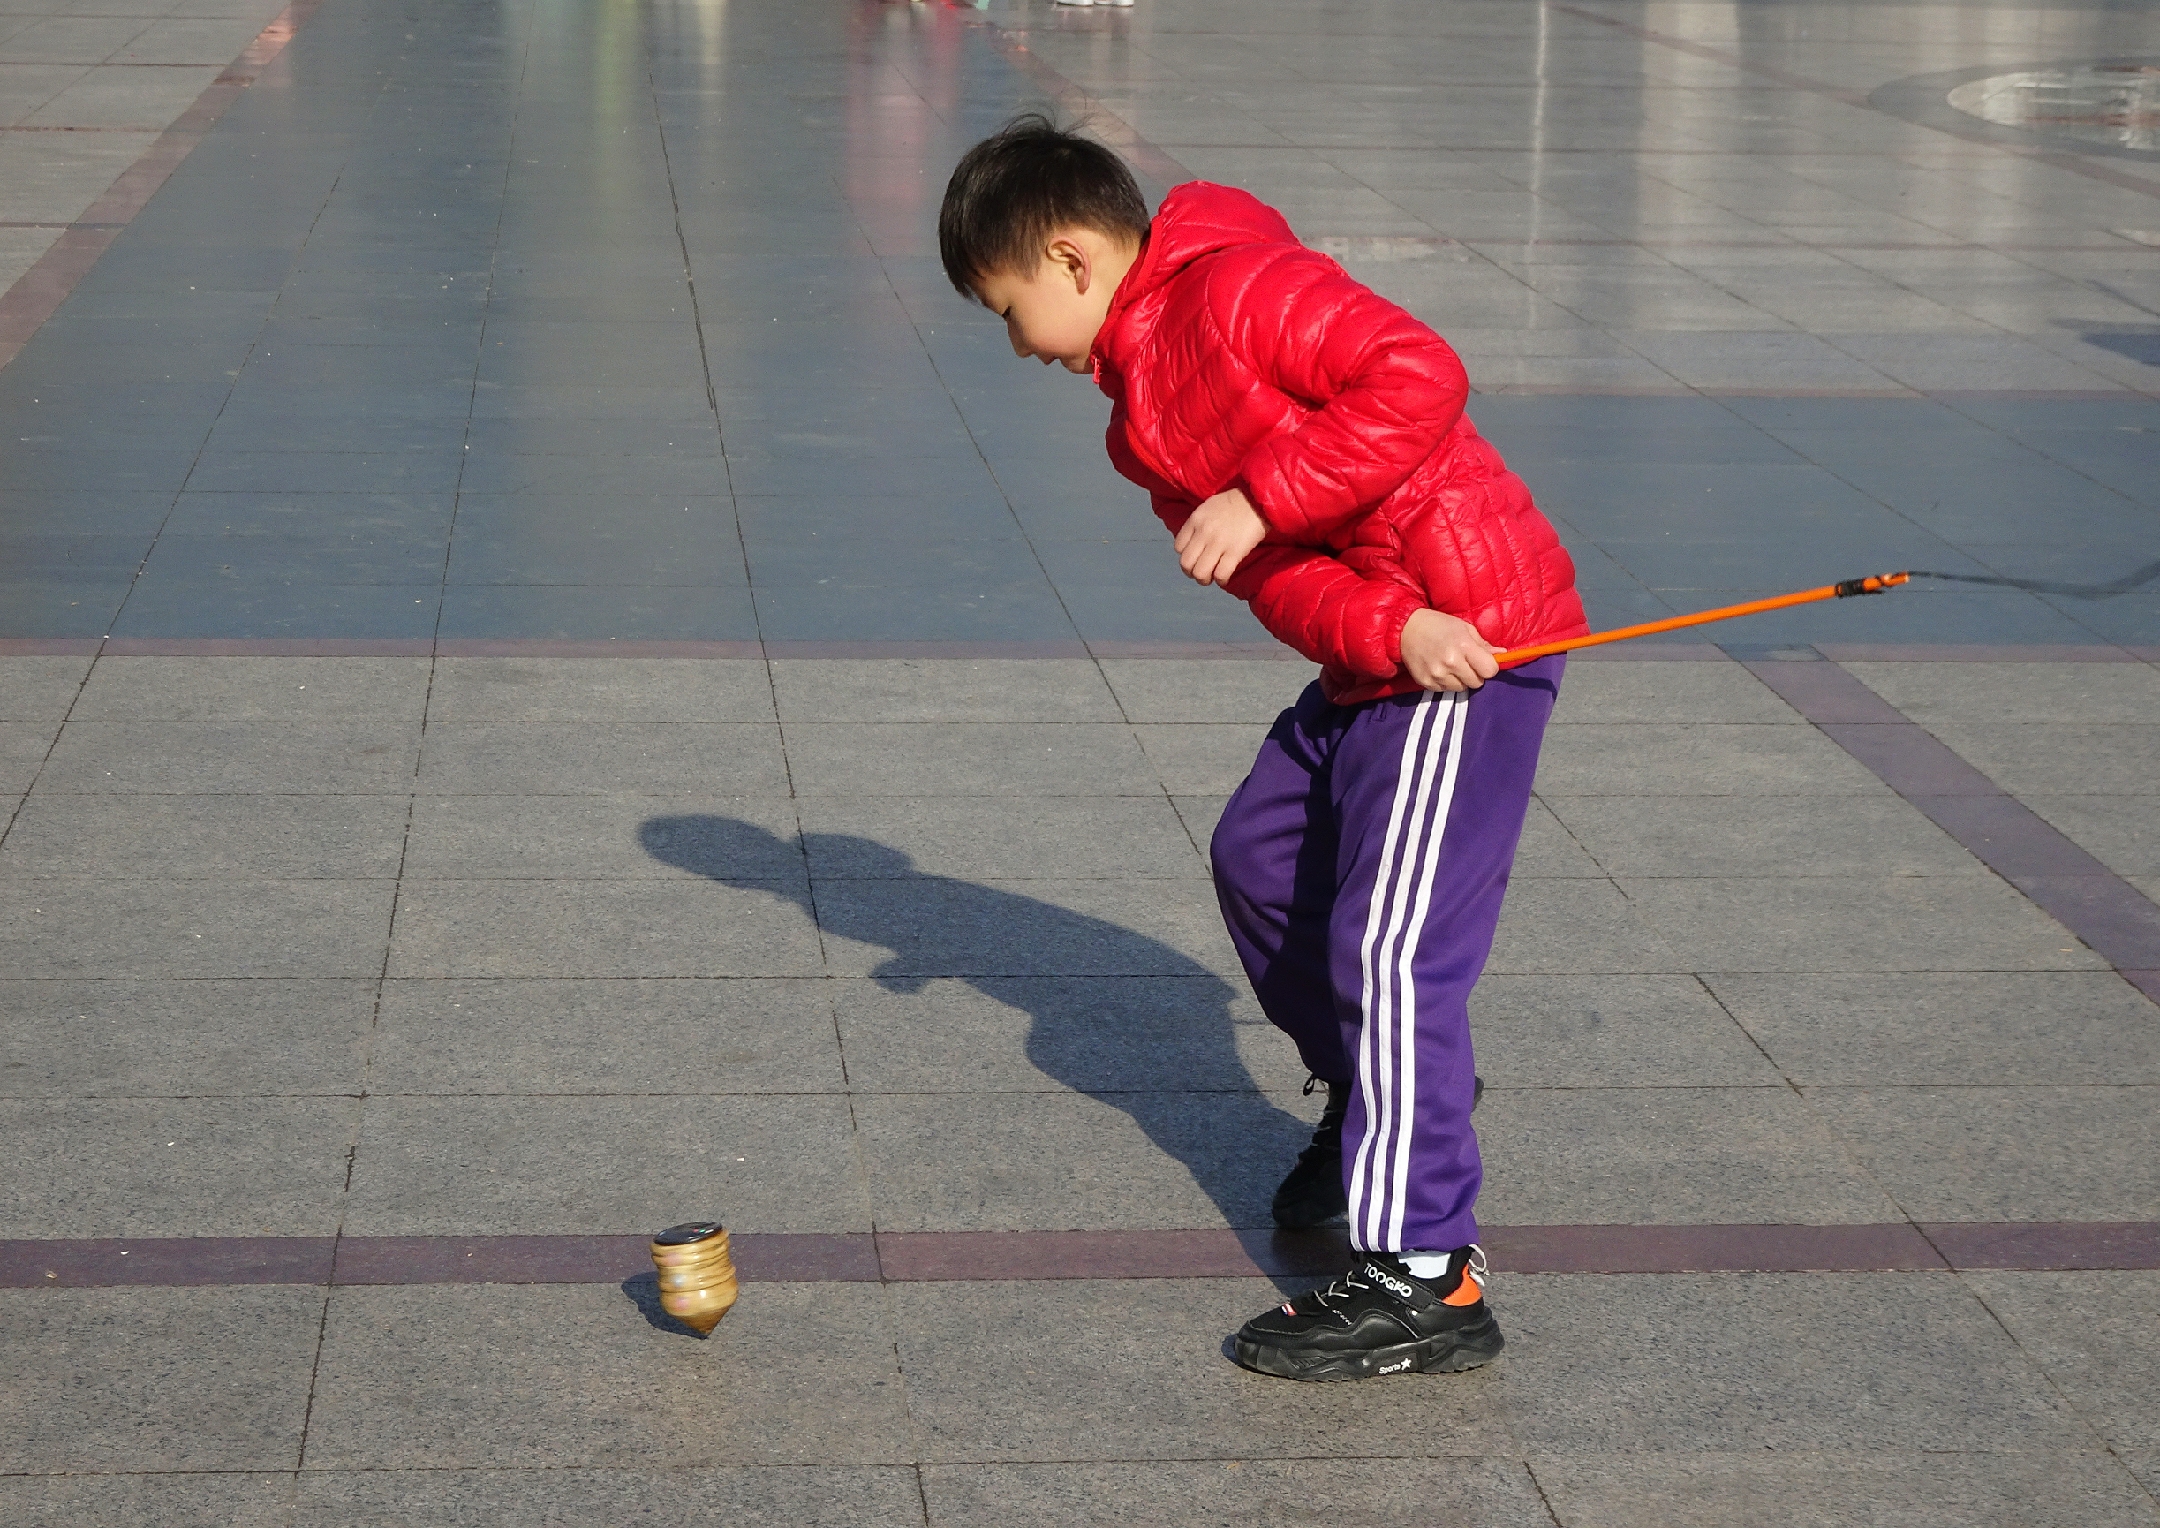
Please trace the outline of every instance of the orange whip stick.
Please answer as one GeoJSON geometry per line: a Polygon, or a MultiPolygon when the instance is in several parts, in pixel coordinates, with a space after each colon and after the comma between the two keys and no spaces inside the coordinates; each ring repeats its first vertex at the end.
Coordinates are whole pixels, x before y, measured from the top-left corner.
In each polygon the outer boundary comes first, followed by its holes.
{"type": "Polygon", "coordinates": [[[1904,571],[1853,579],[1815,588],[1603,632],[1496,653],[1500,668],[1510,668],[1544,656],[1825,600],[1875,594],[1908,582],[1914,574],[1904,571]]]}

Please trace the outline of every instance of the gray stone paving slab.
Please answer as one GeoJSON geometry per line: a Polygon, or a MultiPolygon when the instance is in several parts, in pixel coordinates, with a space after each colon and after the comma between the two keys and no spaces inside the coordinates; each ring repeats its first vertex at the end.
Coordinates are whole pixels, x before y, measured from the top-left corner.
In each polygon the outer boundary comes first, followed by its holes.
{"type": "Polygon", "coordinates": [[[1242,1279],[911,1284],[894,1286],[890,1294],[920,1459],[932,1464],[1085,1459],[1133,1461],[1224,1458],[1446,1457],[1461,1447],[1471,1459],[1515,1450],[1511,1418],[1499,1401],[1509,1385],[1498,1365],[1468,1375],[1404,1377],[1391,1387],[1275,1384],[1212,1357],[1213,1343],[1265,1307],[1271,1292],[1263,1281],[1242,1279]],[[1042,1332],[1078,1330],[1092,1333],[1095,1361],[1083,1366],[1053,1361],[1041,1342],[1042,1332]]]}
{"type": "Polygon", "coordinates": [[[50,1098],[228,1095],[358,1094],[376,1005],[374,980],[323,981],[249,980],[128,980],[108,978],[90,980],[0,981],[0,1012],[8,1017],[0,1036],[0,1096],[50,1098]]]}
{"type": "MultiPolygon", "coordinates": [[[[730,1464],[842,1466],[908,1462],[913,1451],[887,1296],[875,1285],[765,1285],[735,1307],[708,1343],[647,1323],[631,1295],[612,1285],[340,1289],[332,1299],[309,1428],[310,1470],[656,1468],[676,1470],[730,1464]]],[[[637,1300],[657,1306],[648,1284],[637,1300]]]]}
{"type": "Polygon", "coordinates": [[[1229,796],[1243,782],[1267,733],[1267,723],[1205,724],[1143,725],[1132,728],[1164,790],[1176,796],[1202,795],[1229,796]]]}
{"type": "Polygon", "coordinates": [[[820,973],[819,931],[797,907],[806,894],[801,882],[746,882],[738,886],[672,881],[491,881],[443,879],[416,883],[400,893],[388,974],[394,977],[687,977],[806,976],[820,973]]]}
{"type": "Polygon", "coordinates": [[[1842,665],[1919,725],[1993,723],[2063,723],[2102,725],[2147,719],[2160,713],[2160,674],[2148,665],[1993,662],[1958,664],[1865,662],[1842,665]]]}
{"type": "Polygon", "coordinates": [[[947,796],[924,798],[813,796],[801,802],[801,822],[811,873],[821,879],[931,875],[977,880],[1029,878],[1049,873],[1060,877],[1132,880],[1205,878],[1209,871],[1168,798],[1156,795],[1075,797],[947,796]]]}
{"type": "Polygon", "coordinates": [[[88,1521],[155,1523],[173,1528],[283,1528],[292,1522],[294,1479],[291,1474],[221,1472],[212,1474],[47,1474],[0,1477],[0,1515],[20,1528],[65,1528],[88,1521]]]}
{"type": "Polygon", "coordinates": [[[1442,1458],[1284,1461],[1255,1459],[1133,1463],[939,1465],[921,1471],[931,1528],[1076,1528],[1109,1520],[1139,1528],[1243,1528],[1247,1524],[1285,1525],[1321,1519],[1360,1525],[1431,1518],[1483,1528],[1550,1528],[1551,1518],[1528,1471],[1515,1460],[1465,1456],[1442,1458]]]}
{"type": "Polygon", "coordinates": [[[949,795],[1158,795],[1161,788],[1128,727],[1122,725],[961,723],[856,725],[840,723],[798,723],[787,726],[788,759],[794,790],[804,796],[871,797],[949,795]]]}
{"type": "Polygon", "coordinates": [[[69,793],[153,792],[178,794],[337,793],[407,794],[422,742],[418,722],[321,722],[117,720],[74,720],[62,731],[39,782],[44,790],[69,793]]]}
{"type": "Polygon", "coordinates": [[[1664,1088],[1762,1086],[1779,1081],[1779,1072],[1714,996],[1693,975],[1608,976],[1492,975],[1477,985],[1471,1007],[1479,1072],[1491,1088],[1664,1088]]]}
{"type": "Polygon", "coordinates": [[[735,795],[784,795],[789,787],[776,728],[768,726],[684,721],[668,723],[626,722],[447,723],[429,728],[419,773],[419,789],[426,794],[593,794],[636,791],[654,793],[714,792],[735,795]]]}
{"type": "Polygon", "coordinates": [[[1134,723],[1238,723],[1268,727],[1314,680],[1318,671],[1306,662],[1278,660],[1129,660],[1105,659],[1101,666],[1125,716],[1134,723]]]}
{"type": "Polygon", "coordinates": [[[1037,879],[983,882],[927,879],[825,881],[818,886],[818,916],[829,970],[836,975],[872,975],[899,983],[911,978],[942,976],[1185,976],[1208,972],[1228,977],[1240,972],[1209,885],[1199,881],[1120,882],[1037,879]]]}
{"type": "Polygon", "coordinates": [[[429,722],[768,722],[774,719],[771,683],[763,662],[738,660],[607,658],[444,658],[437,661],[427,699],[429,722]]]}
{"type": "Polygon", "coordinates": [[[314,657],[228,657],[212,663],[199,658],[147,657],[102,658],[93,669],[71,714],[73,720],[110,722],[146,720],[207,722],[268,721],[280,724],[356,722],[390,726],[406,720],[416,724],[429,701],[430,665],[425,658],[314,657]]]}
{"type": "Polygon", "coordinates": [[[1564,1090],[1489,1090],[1476,1118],[1486,1170],[1479,1215],[1490,1224],[1879,1223],[1900,1218],[1895,1205],[1823,1120],[1787,1087],[1586,1087],[1564,1090]]]}
{"type": "Polygon", "coordinates": [[[1081,659],[774,659],[773,692],[780,700],[780,718],[793,732],[807,724],[891,724],[895,722],[1116,722],[1122,718],[1094,663],[1081,659]]]}
{"type": "Polygon", "coordinates": [[[2025,1350],[2111,1449],[2160,1448],[2160,1385],[2155,1378],[2160,1358],[2160,1274],[2121,1272],[1970,1274],[1972,1286],[2025,1350]]]}
{"type": "Polygon", "coordinates": [[[2160,874],[2160,795],[2058,796],[2028,793],[2018,799],[2118,875],[2151,877],[2160,874]]]}
{"type": "Polygon", "coordinates": [[[59,722],[75,703],[91,661],[87,658],[24,655],[8,657],[0,666],[0,722],[42,724],[59,722]]]}
{"type": "Polygon", "coordinates": [[[881,1528],[920,1521],[921,1499],[916,1470],[903,1466],[819,1468],[795,1465],[684,1469],[658,1465],[644,1470],[622,1469],[310,1471],[299,1480],[297,1512],[289,1521],[304,1528],[472,1528],[507,1523],[552,1528],[653,1518],[682,1523],[785,1523],[807,1528],[881,1528]]]}
{"type": "Polygon", "coordinates": [[[1802,1275],[1525,1276],[1496,1280],[1493,1298],[1510,1340],[1486,1424],[1506,1428],[1531,1457],[1601,1453],[1678,1456],[1723,1450],[1861,1452],[2090,1449],[2094,1436],[1964,1285],[1951,1274],[1846,1274],[1829,1281],[1802,1275]],[[1626,1372],[1626,1403],[1614,1404],[1610,1376],[1626,1372]],[[1813,1334],[1833,1326],[1845,1340],[1827,1349],[1813,1334]],[[1855,1347],[1867,1352],[1865,1364],[1850,1361],[1855,1347]]]}
{"type": "Polygon", "coordinates": [[[0,1118],[24,1155],[0,1190],[0,1236],[19,1238],[223,1235],[323,1236],[336,1229],[359,1108],[351,1098],[317,1097],[55,1098],[0,1100],[0,1118]]]}
{"type": "Polygon", "coordinates": [[[1880,796],[1826,797],[1767,796],[1715,797],[1692,800],[1679,812],[1670,796],[1566,796],[1547,793],[1543,801],[1604,872],[1619,878],[1973,876],[1988,872],[1969,852],[1904,801],[1880,796]]]}
{"type": "Polygon", "coordinates": [[[2159,791],[2153,761],[2160,756],[2160,723],[2142,721],[2122,724],[2044,723],[1994,726],[1936,723],[1929,730],[2013,795],[2048,794],[2152,795],[2159,791]]]}
{"type": "Polygon", "coordinates": [[[845,1086],[827,982],[761,979],[691,980],[392,980],[384,984],[368,1073],[374,1091],[392,1094],[730,1094],[842,1092],[845,1086]]]}
{"type": "Polygon", "coordinates": [[[390,796],[133,796],[120,811],[104,796],[39,793],[25,803],[0,852],[0,863],[25,876],[85,875],[189,878],[232,877],[389,879],[397,874],[406,832],[407,802],[390,796]]]}
{"type": "Polygon", "coordinates": [[[1296,1092],[1273,1098],[1242,1091],[1192,1092],[858,1095],[854,1104],[880,1230],[1055,1230],[1101,1228],[1175,1229],[1193,1226],[1267,1226],[1269,1202],[1286,1161],[1294,1160],[1312,1126],[1288,1107],[1296,1092]]]}
{"type": "Polygon", "coordinates": [[[796,1232],[864,1231],[871,1225],[845,1098],[834,1094],[719,1095],[688,1092],[681,1085],[667,1093],[651,1095],[373,1097],[367,1104],[343,1225],[355,1235],[497,1235],[634,1234],[681,1222],[682,1216],[723,1214],[729,1226],[745,1231],[796,1232]]]}
{"type": "Polygon", "coordinates": [[[1703,980],[1791,1082],[1804,1087],[1986,1086],[2006,1081],[2024,1086],[2160,1084],[2160,1034],[2150,1001],[2112,971],[1938,972],[1911,981],[1852,974],[1708,974],[1703,980]]]}
{"type": "Polygon", "coordinates": [[[409,879],[543,879],[606,880],[680,877],[699,840],[691,825],[708,822],[747,825],[756,832],[737,832],[711,850],[731,874],[800,879],[805,870],[802,852],[793,843],[797,827],[797,807],[785,798],[751,799],[709,795],[538,795],[459,795],[415,798],[411,803],[411,829],[405,840],[404,875],[409,879]],[[668,858],[654,852],[665,840],[668,858]]]}
{"type": "Polygon", "coordinates": [[[379,973],[389,929],[391,881],[250,880],[237,881],[50,878],[18,879],[0,887],[0,967],[12,976],[56,978],[365,977],[379,973]]]}
{"type": "Polygon", "coordinates": [[[1691,970],[1626,892],[1609,880],[1523,879],[1511,884],[1486,969],[1490,974],[1681,973],[1691,970]]]}
{"type": "Polygon", "coordinates": [[[1845,876],[1774,880],[1751,878],[1627,879],[1622,888],[1643,919],[1675,950],[1686,969],[1705,971],[1878,971],[2090,969],[2105,963],[2005,882],[1980,876],[1888,877],[1845,876]]]}
{"type": "Polygon", "coordinates": [[[39,1290],[0,1292],[11,1342],[10,1383],[0,1389],[0,1469],[8,1472],[103,1472],[123,1461],[134,1471],[292,1470],[297,1464],[323,1296],[307,1287],[39,1290]]]}
{"type": "Polygon", "coordinates": [[[19,798],[27,790],[43,766],[59,729],[58,719],[51,722],[27,723],[0,722],[0,793],[19,798]]]}
{"type": "Polygon", "coordinates": [[[1568,665],[1553,719],[1555,726],[1632,723],[1669,726],[1675,723],[1796,724],[1800,717],[1738,665],[1714,662],[1620,662],[1584,660],[1568,665]]]}
{"type": "Polygon", "coordinates": [[[2117,1457],[2105,1452],[2019,1453],[2008,1448],[1959,1454],[1845,1450],[1795,1457],[1754,1453],[1540,1456],[1532,1460],[1538,1482],[1558,1521],[1565,1525],[1652,1522],[1678,1528],[1761,1528],[1787,1524],[1818,1528],[2085,1528],[2139,1528],[2160,1521],[2160,1512],[2117,1457]]]}
{"type": "Polygon", "coordinates": [[[1547,732],[1537,774],[1537,790],[1545,796],[1860,796],[1882,794],[1888,788],[1827,738],[1813,729],[1771,724],[1651,724],[1619,722],[1592,726],[1554,725],[1547,732]]]}
{"type": "Polygon", "coordinates": [[[1855,1158],[1912,1219],[1927,1221],[2078,1220],[2108,1221],[2152,1219],[2160,1202],[2160,1161],[2151,1150],[2152,1086],[2059,1086],[1870,1089],[1809,1088],[1809,1103],[1839,1134],[1855,1158]]]}

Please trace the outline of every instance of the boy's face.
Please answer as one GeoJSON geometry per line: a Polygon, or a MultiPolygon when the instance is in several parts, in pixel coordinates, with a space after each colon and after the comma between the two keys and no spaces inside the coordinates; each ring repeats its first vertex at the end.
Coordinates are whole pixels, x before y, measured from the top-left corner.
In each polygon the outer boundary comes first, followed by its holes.
{"type": "Polygon", "coordinates": [[[1004,318],[1015,355],[1061,364],[1072,373],[1088,373],[1090,355],[1117,286],[1137,251],[1127,251],[1093,230],[1075,229],[1053,236],[1033,272],[1002,271],[982,277],[976,291],[985,307],[1004,318]]]}

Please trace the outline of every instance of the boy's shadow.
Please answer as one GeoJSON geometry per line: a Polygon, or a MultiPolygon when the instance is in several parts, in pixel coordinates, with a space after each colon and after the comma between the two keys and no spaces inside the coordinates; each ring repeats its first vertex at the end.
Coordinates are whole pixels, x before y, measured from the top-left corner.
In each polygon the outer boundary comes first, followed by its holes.
{"type": "MultiPolygon", "coordinates": [[[[1031,1015],[1026,1056],[1044,1075],[1125,1112],[1158,1149],[1183,1164],[1232,1228],[1267,1227],[1269,1196],[1311,1131],[1309,1126],[1260,1095],[1236,1050],[1229,985],[1188,956],[1124,927],[1014,893],[942,876],[918,874],[907,854],[856,835],[806,835],[798,845],[751,823],[714,814],[654,817],[640,824],[640,841],[651,856],[719,883],[791,900],[826,933],[891,952],[870,977],[889,992],[917,993],[933,979],[959,979],[997,1002],[1031,1015]],[[818,875],[814,906],[803,868],[803,850],[818,875]],[[1088,981],[1087,972],[1125,979],[1088,981]]],[[[1046,1154],[1066,1149],[1066,1143],[1045,1139],[1046,1154]]]]}

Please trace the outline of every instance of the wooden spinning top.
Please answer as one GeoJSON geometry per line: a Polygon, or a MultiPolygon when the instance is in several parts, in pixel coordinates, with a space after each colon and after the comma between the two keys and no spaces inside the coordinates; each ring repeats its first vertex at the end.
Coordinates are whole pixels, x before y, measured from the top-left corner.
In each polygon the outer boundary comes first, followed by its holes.
{"type": "Polygon", "coordinates": [[[662,1307],[667,1313],[703,1334],[709,1334],[738,1299],[739,1285],[730,1255],[728,1235],[718,1222],[691,1222],[667,1228],[652,1239],[651,1250],[657,1273],[662,1307]]]}

